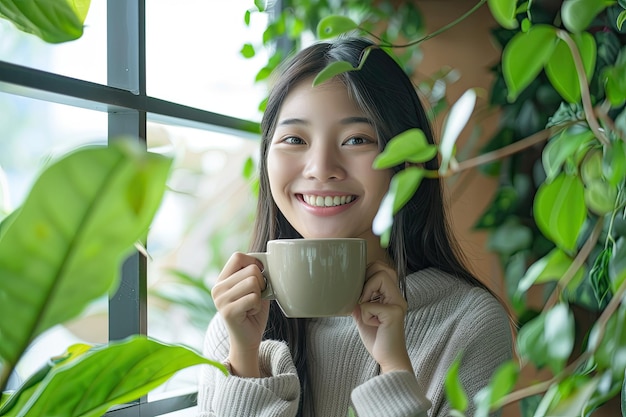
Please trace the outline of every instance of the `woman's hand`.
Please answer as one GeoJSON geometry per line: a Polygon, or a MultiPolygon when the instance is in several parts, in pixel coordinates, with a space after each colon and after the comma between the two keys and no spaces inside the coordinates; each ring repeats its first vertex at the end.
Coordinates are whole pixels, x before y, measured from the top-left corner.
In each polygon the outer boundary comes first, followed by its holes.
{"type": "Polygon", "coordinates": [[[267,324],[269,313],[269,301],[261,299],[261,293],[266,284],[261,272],[262,266],[257,259],[239,252],[232,255],[219,275],[215,284],[212,289],[212,296],[216,307],[225,321],[230,339],[229,361],[233,374],[244,377],[260,377],[258,358],[259,347],[267,324]]]}
{"type": "Polygon", "coordinates": [[[406,348],[404,324],[407,310],[407,303],[400,291],[396,272],[384,263],[377,261],[367,267],[366,274],[366,280],[360,301],[353,313],[362,340],[367,350],[380,366],[382,373],[398,370],[406,370],[413,372],[412,366],[406,348]]]}

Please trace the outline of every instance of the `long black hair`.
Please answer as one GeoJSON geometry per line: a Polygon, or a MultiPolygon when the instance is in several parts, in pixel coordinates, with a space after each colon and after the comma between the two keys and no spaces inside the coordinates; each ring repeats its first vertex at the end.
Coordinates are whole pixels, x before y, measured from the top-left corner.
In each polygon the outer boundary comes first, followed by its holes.
{"type": "MultiPolygon", "coordinates": [[[[302,50],[283,66],[271,90],[261,124],[262,136],[259,167],[260,182],[258,205],[250,251],[265,251],[267,242],[273,239],[301,237],[276,206],[270,190],[267,167],[267,155],[282,104],[289,93],[299,83],[310,80],[329,64],[338,61],[346,61],[357,67],[365,49],[371,47],[371,51],[364,65],[360,70],[347,72],[336,76],[346,87],[351,98],[362,111],[374,122],[380,149],[384,148],[391,138],[411,128],[421,128],[430,144],[435,142],[426,112],[411,80],[391,56],[368,40],[361,38],[341,38],[332,42],[317,43],[302,50]]],[[[424,180],[409,202],[394,217],[390,241],[387,251],[396,268],[401,288],[404,292],[406,277],[416,271],[429,267],[435,267],[473,285],[485,288],[466,268],[460,251],[450,231],[443,196],[441,180],[437,179],[424,180]]],[[[306,319],[287,319],[273,301],[264,338],[287,341],[300,377],[303,399],[307,389],[306,351],[306,319]]],[[[426,169],[438,170],[438,160],[434,158],[424,164],[426,169]]],[[[403,164],[392,169],[397,172],[405,168],[403,164]]]]}

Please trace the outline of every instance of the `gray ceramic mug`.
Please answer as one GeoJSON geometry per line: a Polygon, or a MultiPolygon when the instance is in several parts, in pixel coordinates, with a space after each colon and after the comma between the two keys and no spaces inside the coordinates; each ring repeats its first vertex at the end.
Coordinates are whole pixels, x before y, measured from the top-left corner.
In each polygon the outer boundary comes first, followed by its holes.
{"type": "Polygon", "coordinates": [[[263,274],[267,282],[267,287],[261,295],[266,299],[275,299],[285,315],[292,318],[341,316],[350,315],[358,302],[365,280],[367,249],[365,240],[354,238],[322,238],[318,239],[284,239],[268,241],[267,252],[248,254],[262,261],[264,267],[263,274]]]}

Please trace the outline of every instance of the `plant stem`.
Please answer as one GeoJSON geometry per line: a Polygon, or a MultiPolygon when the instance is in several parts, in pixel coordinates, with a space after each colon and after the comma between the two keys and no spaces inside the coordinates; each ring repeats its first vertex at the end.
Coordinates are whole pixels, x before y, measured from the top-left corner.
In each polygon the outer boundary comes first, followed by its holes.
{"type": "Polygon", "coordinates": [[[453,175],[461,171],[469,169],[497,160],[507,157],[548,139],[551,135],[552,129],[548,128],[540,131],[532,135],[504,147],[469,159],[461,162],[447,171],[445,177],[453,175]]]}
{"type": "Polygon", "coordinates": [[[380,47],[399,48],[403,48],[413,46],[439,35],[455,26],[467,18],[485,4],[488,0],[481,0],[468,11],[458,18],[435,31],[421,38],[411,42],[404,44],[381,44],[380,47]]]}
{"type": "Polygon", "coordinates": [[[566,271],[562,278],[558,282],[557,286],[554,290],[544,306],[543,311],[545,313],[557,303],[561,293],[567,286],[587,259],[598,240],[601,233],[604,221],[604,217],[600,217],[595,224],[592,232],[570,266],[566,271]]]}
{"type": "Polygon", "coordinates": [[[599,141],[605,146],[610,146],[610,143],[600,126],[595,114],[591,99],[585,70],[580,53],[576,44],[569,34],[563,30],[557,30],[557,36],[565,42],[569,48],[572,54],[579,81],[581,92],[581,98],[586,118],[589,126],[599,141]]]}

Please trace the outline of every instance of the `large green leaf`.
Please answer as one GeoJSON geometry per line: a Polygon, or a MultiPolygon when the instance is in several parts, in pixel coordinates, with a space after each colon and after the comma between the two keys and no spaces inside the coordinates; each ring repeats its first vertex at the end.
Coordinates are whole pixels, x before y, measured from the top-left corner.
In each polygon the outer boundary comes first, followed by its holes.
{"type": "Polygon", "coordinates": [[[567,175],[562,173],[551,182],[542,184],[537,191],[534,202],[534,217],[538,227],[545,236],[566,252],[575,252],[578,235],[586,218],[586,209],[582,182],[579,177],[567,175]]]}
{"type": "Polygon", "coordinates": [[[59,43],[79,39],[83,33],[83,24],[90,6],[91,0],[0,0],[0,16],[12,21],[18,29],[35,35],[48,43],[59,43]]]}
{"type": "Polygon", "coordinates": [[[110,147],[87,147],[80,149],[51,165],[41,174],[13,220],[3,233],[0,242],[0,317],[11,317],[11,320],[0,320],[0,357],[13,366],[28,344],[46,329],[75,317],[95,298],[106,294],[118,280],[120,262],[132,251],[134,243],[145,235],[162,198],[171,160],[162,156],[145,152],[135,142],[120,140],[110,147]]]}
{"type": "Polygon", "coordinates": [[[517,1],[515,0],[488,0],[488,6],[495,20],[503,27],[507,29],[514,29],[519,25],[516,19],[517,1]]]}
{"type": "MultiPolygon", "coordinates": [[[[572,53],[570,49],[564,41],[559,41],[545,67],[546,74],[554,87],[565,100],[571,103],[577,103],[581,97],[581,90],[579,78],[574,62],[572,53]]],[[[594,37],[587,32],[571,36],[575,42],[582,60],[585,71],[586,79],[590,80],[595,67],[596,53],[596,45],[594,37]]]]}
{"type": "Polygon", "coordinates": [[[67,348],[66,352],[56,357],[51,358],[26,380],[20,386],[16,391],[7,396],[7,400],[0,405],[0,416],[10,415],[14,415],[25,407],[44,379],[54,369],[64,365],[76,359],[92,348],[92,346],[84,344],[76,344],[67,348]]]}
{"type": "Polygon", "coordinates": [[[538,75],[550,58],[556,46],[558,40],[555,27],[543,24],[533,26],[526,32],[520,32],[513,37],[506,46],[503,51],[502,62],[503,76],[508,88],[508,100],[512,102],[517,98],[521,91],[525,89],[538,75]]]}
{"type": "Polygon", "coordinates": [[[120,342],[112,342],[107,345],[96,348],[67,365],[55,369],[43,380],[25,408],[21,410],[14,409],[6,416],[53,416],[94,417],[103,415],[111,406],[124,403],[141,397],[170,378],[176,372],[187,367],[202,364],[213,365],[226,372],[224,366],[214,361],[202,357],[188,348],[163,344],[140,336],[134,336],[120,342]]]}
{"type": "Polygon", "coordinates": [[[612,2],[604,0],[564,0],[561,6],[561,18],[565,27],[571,32],[577,33],[585,30],[599,13],[612,3],[612,2]]]}

